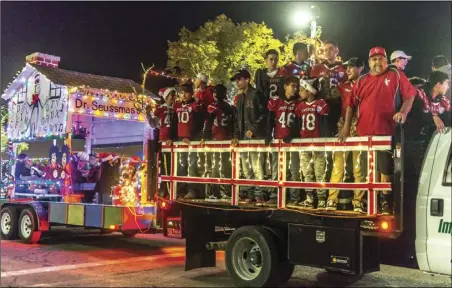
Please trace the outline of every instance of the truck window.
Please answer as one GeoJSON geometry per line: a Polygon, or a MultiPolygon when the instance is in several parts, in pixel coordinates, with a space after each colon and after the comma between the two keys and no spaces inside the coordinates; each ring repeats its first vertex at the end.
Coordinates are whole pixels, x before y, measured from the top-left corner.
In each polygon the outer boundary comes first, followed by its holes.
{"type": "Polygon", "coordinates": [[[446,163],[446,165],[443,178],[443,185],[446,186],[452,186],[452,149],[449,151],[448,160],[446,163]]]}

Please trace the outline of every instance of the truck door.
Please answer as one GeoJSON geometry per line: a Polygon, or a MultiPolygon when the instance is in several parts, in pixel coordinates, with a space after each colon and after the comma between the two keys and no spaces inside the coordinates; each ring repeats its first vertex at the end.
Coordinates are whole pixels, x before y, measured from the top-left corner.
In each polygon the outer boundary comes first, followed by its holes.
{"type": "Polygon", "coordinates": [[[452,156],[451,147],[451,129],[445,134],[437,135],[439,138],[434,160],[434,164],[431,171],[431,179],[429,191],[427,199],[427,225],[426,229],[427,239],[426,246],[428,263],[430,272],[451,275],[452,265],[451,234],[452,230],[451,189],[452,184],[451,167],[452,163],[451,160],[452,156]]]}

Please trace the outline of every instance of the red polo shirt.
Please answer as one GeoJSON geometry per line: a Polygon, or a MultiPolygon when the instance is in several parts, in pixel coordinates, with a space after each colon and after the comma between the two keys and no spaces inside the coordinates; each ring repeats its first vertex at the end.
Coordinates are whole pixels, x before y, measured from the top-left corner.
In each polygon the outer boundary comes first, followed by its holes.
{"type": "Polygon", "coordinates": [[[349,106],[353,108],[358,105],[357,115],[358,113],[357,129],[358,135],[362,136],[383,135],[393,136],[396,122],[392,118],[396,112],[394,108],[394,100],[396,95],[397,87],[399,87],[399,92],[403,100],[416,96],[416,91],[403,72],[399,71],[400,79],[395,70],[389,70],[382,75],[376,76],[369,73],[362,76],[353,87],[352,97],[349,106]]]}
{"type": "Polygon", "coordinates": [[[341,83],[340,83],[337,88],[340,94],[341,100],[341,117],[345,117],[346,115],[346,110],[352,97],[353,84],[349,81],[341,83]]]}

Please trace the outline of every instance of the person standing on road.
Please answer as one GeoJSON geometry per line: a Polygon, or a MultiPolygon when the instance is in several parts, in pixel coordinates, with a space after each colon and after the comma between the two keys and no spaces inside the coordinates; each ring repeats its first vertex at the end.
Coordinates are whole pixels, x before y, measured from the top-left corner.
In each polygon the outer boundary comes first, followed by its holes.
{"type": "MultiPolygon", "coordinates": [[[[263,139],[265,138],[267,111],[265,98],[259,90],[257,90],[250,85],[251,74],[246,70],[240,70],[230,79],[235,82],[237,87],[241,92],[236,97],[236,113],[234,129],[234,137],[230,142],[234,146],[238,144],[240,140],[263,139]]],[[[240,157],[242,161],[242,166],[244,174],[247,179],[251,179],[260,180],[264,180],[264,172],[262,160],[264,152],[243,152],[240,157]]],[[[261,188],[257,187],[248,190],[248,195],[243,197],[246,202],[261,205],[265,202],[267,194],[261,188]]]]}
{"type": "MultiPolygon", "coordinates": [[[[357,132],[359,136],[393,136],[395,133],[395,123],[404,123],[413,103],[417,91],[411,84],[403,72],[393,68],[388,68],[387,58],[385,49],[381,47],[375,47],[369,50],[369,64],[370,72],[360,77],[353,88],[352,97],[347,108],[344,126],[338,136],[340,141],[344,141],[350,134],[352,118],[356,108],[357,122],[357,132]]],[[[390,183],[394,170],[394,165],[391,151],[378,151],[376,154],[377,161],[376,168],[381,175],[381,182],[390,183]]],[[[381,213],[386,215],[391,214],[393,198],[390,191],[383,191],[383,199],[381,203],[381,213]]]]}

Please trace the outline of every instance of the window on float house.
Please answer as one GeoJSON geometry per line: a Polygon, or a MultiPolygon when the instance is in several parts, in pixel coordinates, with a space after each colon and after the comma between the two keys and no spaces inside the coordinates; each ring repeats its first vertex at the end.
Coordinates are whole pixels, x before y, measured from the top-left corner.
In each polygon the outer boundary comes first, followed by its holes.
{"type": "Polygon", "coordinates": [[[61,97],[62,91],[62,86],[58,85],[56,85],[51,82],[50,85],[50,98],[48,99],[57,99],[61,97]]]}
{"type": "Polygon", "coordinates": [[[26,100],[28,88],[26,87],[28,86],[27,84],[23,84],[19,91],[17,93],[18,98],[17,98],[18,100],[18,104],[22,103],[26,100]]]}

